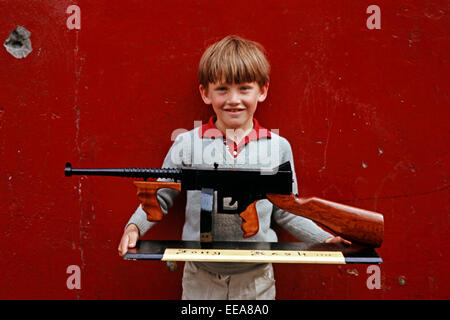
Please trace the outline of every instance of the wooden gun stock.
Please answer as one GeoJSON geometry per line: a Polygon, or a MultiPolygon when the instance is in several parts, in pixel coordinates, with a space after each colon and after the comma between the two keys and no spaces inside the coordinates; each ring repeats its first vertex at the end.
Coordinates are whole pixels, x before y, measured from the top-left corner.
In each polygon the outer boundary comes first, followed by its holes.
{"type": "Polygon", "coordinates": [[[337,234],[348,240],[377,247],[380,247],[383,239],[384,225],[384,220],[381,214],[325,200],[315,197],[309,197],[301,198],[294,195],[267,194],[267,199],[280,208],[291,213],[305,217],[321,224],[337,234]]]}
{"type": "Polygon", "coordinates": [[[173,182],[152,182],[134,181],[134,185],[136,186],[137,190],[137,197],[141,202],[142,208],[147,215],[147,221],[160,221],[163,216],[156,194],[159,189],[164,188],[168,188],[176,190],[181,192],[181,184],[173,182]]]}

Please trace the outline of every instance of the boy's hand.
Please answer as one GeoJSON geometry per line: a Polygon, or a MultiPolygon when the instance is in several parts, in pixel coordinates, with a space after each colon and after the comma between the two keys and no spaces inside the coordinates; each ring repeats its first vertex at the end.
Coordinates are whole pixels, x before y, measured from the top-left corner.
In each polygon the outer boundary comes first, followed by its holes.
{"type": "Polygon", "coordinates": [[[130,224],[125,230],[122,237],[118,248],[119,256],[123,257],[127,252],[128,248],[134,248],[139,237],[139,231],[136,225],[132,224],[130,224]]]}
{"type": "Polygon", "coordinates": [[[345,239],[340,237],[341,236],[337,236],[335,237],[331,237],[325,240],[324,243],[337,243],[337,244],[341,243],[345,245],[350,246],[352,243],[349,241],[345,239]]]}

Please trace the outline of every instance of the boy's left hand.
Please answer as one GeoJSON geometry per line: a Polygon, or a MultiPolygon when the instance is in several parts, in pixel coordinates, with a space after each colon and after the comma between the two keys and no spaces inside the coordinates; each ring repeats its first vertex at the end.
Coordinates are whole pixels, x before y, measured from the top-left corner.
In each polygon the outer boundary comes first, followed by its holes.
{"type": "Polygon", "coordinates": [[[331,237],[325,240],[324,243],[337,243],[337,244],[341,243],[345,245],[350,246],[352,243],[349,241],[345,239],[340,237],[341,236],[337,236],[335,237],[331,237]]]}

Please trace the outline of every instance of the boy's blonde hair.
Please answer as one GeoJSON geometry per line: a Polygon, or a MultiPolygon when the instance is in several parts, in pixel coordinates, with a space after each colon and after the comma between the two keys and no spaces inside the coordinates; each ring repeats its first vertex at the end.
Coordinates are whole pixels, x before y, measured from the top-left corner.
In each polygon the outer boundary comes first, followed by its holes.
{"type": "Polygon", "coordinates": [[[198,73],[200,82],[206,89],[210,83],[215,83],[224,80],[228,84],[236,83],[236,84],[248,82],[257,82],[261,87],[269,82],[270,65],[265,56],[264,49],[259,43],[241,38],[237,36],[228,36],[223,39],[213,44],[207,48],[200,60],[198,73]]]}

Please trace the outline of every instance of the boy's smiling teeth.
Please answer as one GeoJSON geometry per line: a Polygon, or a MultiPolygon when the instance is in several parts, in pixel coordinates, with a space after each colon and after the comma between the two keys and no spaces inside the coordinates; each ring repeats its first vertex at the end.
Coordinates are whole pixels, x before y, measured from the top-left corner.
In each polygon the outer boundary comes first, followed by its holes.
{"type": "Polygon", "coordinates": [[[224,110],[228,112],[239,112],[245,110],[241,108],[225,108],[224,110]]]}

